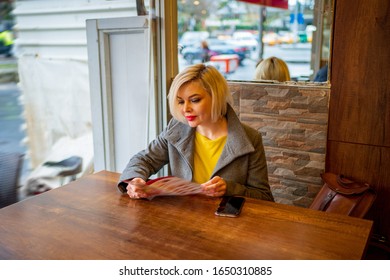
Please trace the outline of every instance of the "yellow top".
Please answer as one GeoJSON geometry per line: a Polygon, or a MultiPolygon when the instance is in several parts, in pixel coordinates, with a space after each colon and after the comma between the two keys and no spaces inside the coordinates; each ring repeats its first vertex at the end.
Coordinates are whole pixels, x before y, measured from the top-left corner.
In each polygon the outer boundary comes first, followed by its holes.
{"type": "Polygon", "coordinates": [[[223,136],[214,140],[211,140],[197,132],[196,131],[195,140],[194,165],[193,180],[198,183],[202,184],[209,180],[222,152],[226,142],[228,136],[223,136]]]}

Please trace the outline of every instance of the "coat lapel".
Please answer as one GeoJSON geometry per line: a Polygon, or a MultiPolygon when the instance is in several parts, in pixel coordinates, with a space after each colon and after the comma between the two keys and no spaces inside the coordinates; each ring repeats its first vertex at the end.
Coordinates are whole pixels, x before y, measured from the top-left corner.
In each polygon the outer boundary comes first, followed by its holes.
{"type": "Polygon", "coordinates": [[[194,145],[194,137],[195,129],[190,127],[190,126],[177,121],[177,122],[168,132],[166,137],[169,142],[174,146],[184,159],[193,171],[194,145]]]}
{"type": "Polygon", "coordinates": [[[235,159],[244,155],[255,151],[255,150],[252,144],[249,140],[245,131],[242,126],[240,121],[232,108],[228,105],[227,119],[228,121],[228,136],[227,141],[221,155],[213,172],[212,176],[227,165],[231,163],[235,159]]]}

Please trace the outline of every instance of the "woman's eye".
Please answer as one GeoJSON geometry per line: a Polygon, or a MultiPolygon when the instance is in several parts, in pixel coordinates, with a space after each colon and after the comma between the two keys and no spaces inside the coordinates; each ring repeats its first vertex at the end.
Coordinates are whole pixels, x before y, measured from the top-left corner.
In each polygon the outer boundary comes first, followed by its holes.
{"type": "Polygon", "coordinates": [[[184,104],[184,101],[180,100],[178,102],[179,106],[180,105],[184,104]]]}
{"type": "Polygon", "coordinates": [[[193,103],[197,103],[201,100],[198,98],[194,99],[192,99],[191,102],[193,103]]]}

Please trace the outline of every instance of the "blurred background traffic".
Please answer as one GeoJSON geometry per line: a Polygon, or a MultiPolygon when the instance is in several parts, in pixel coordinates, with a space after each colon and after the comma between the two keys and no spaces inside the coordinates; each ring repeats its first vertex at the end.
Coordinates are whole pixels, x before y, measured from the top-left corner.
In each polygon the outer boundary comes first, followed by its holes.
{"type": "Polygon", "coordinates": [[[216,1],[206,0],[199,1],[187,0],[178,0],[179,46],[179,68],[202,61],[202,42],[207,42],[211,62],[213,56],[224,55],[237,55],[240,63],[226,75],[228,79],[239,80],[252,80],[255,67],[259,60],[272,56],[279,57],[287,62],[293,80],[300,81],[310,81],[321,66],[326,63],[329,49],[329,32],[326,28],[326,19],[322,18],[321,27],[325,27],[322,31],[318,29],[314,11],[317,7],[314,0],[267,1],[276,3],[274,7],[255,4],[248,2],[262,2],[260,1],[232,1],[220,0],[216,1]],[[322,42],[315,42],[314,46],[321,44],[319,63],[315,64],[312,58],[315,53],[312,48],[315,31],[322,32],[322,42]]]}

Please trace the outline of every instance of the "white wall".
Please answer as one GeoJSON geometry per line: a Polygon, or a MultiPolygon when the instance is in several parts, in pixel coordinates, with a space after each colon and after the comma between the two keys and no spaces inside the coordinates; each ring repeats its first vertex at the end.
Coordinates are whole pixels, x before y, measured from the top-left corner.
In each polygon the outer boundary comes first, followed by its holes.
{"type": "Polygon", "coordinates": [[[15,30],[17,35],[16,44],[16,53],[18,57],[20,84],[24,99],[29,151],[30,162],[33,168],[43,162],[51,152],[51,147],[62,137],[76,138],[91,132],[91,117],[86,30],[86,19],[136,16],[136,0],[31,0],[27,1],[16,0],[14,12],[16,23],[15,30]]]}

